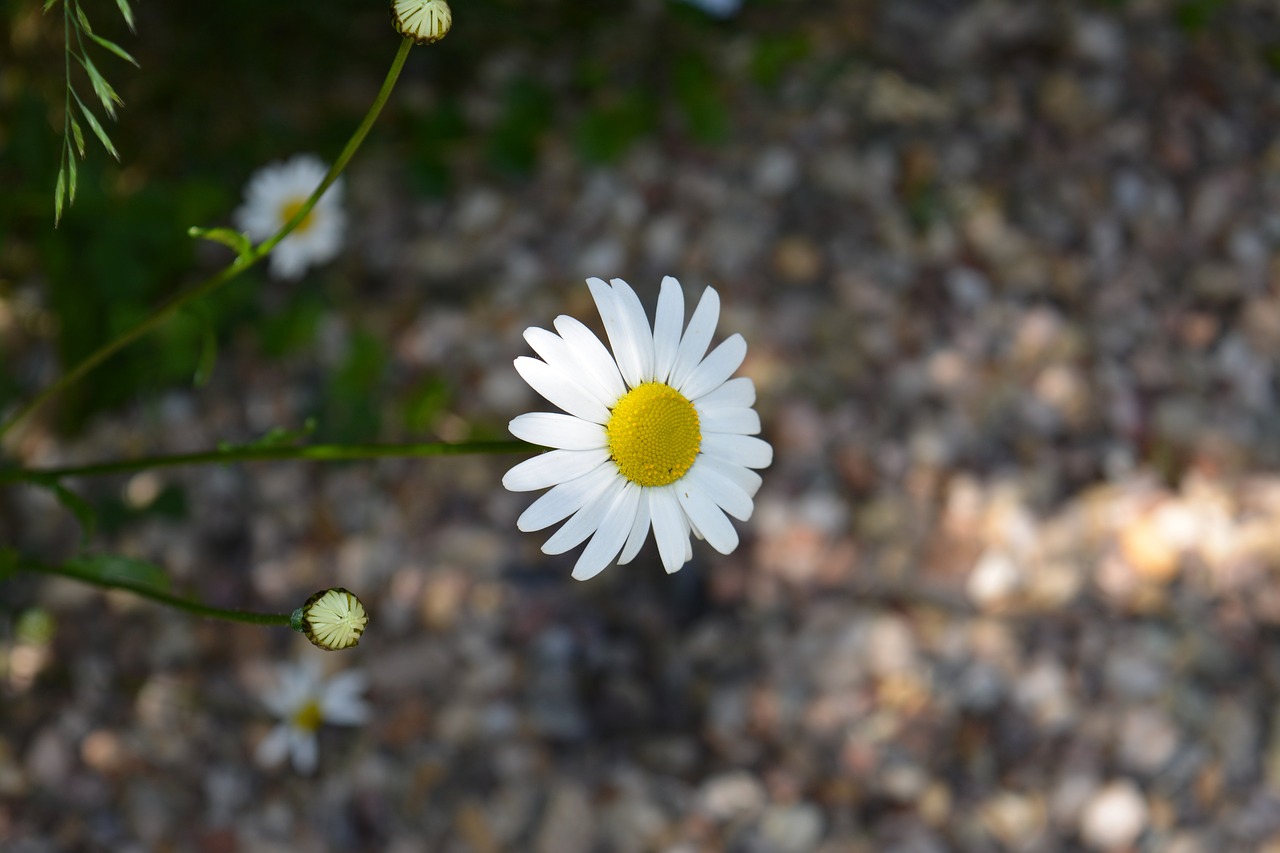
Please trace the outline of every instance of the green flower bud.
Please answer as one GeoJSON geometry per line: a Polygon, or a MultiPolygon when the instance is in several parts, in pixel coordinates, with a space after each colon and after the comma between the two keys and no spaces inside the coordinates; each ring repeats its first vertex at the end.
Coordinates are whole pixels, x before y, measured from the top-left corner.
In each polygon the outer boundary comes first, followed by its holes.
{"type": "Polygon", "coordinates": [[[392,0],[392,16],[395,29],[402,35],[412,38],[419,44],[428,44],[438,41],[446,35],[451,27],[452,15],[450,8],[444,0],[392,0]]]}
{"type": "Polygon", "coordinates": [[[356,646],[369,621],[368,615],[362,603],[354,594],[343,588],[331,588],[316,593],[291,615],[291,627],[306,636],[317,647],[327,650],[340,650],[356,646]]]}

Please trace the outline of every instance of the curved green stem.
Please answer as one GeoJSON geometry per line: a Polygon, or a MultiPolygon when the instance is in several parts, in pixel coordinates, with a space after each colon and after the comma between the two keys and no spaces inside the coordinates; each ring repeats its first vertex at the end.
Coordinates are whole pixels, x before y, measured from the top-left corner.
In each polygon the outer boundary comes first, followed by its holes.
{"type": "Polygon", "coordinates": [[[16,425],[40,408],[51,398],[73,384],[108,358],[156,328],[185,306],[211,293],[261,260],[305,219],[321,196],[335,181],[363,141],[386,102],[398,78],[414,41],[406,37],[402,42],[378,94],[363,120],[321,183],[289,222],[272,237],[255,247],[251,253],[236,258],[230,265],[194,287],[170,299],[137,325],[103,345],[46,388],[0,425],[0,439],[16,425]]]}
{"type": "Polygon", "coordinates": [[[58,575],[110,589],[122,589],[165,605],[186,611],[204,617],[251,624],[289,626],[291,614],[260,613],[215,607],[166,593],[141,583],[136,583],[123,579],[107,579],[69,564],[56,565],[20,560],[16,568],[21,571],[29,571],[52,575],[58,575]]]}
{"type": "Polygon", "coordinates": [[[273,446],[245,447],[181,454],[164,455],[56,468],[21,469],[0,469],[0,483],[26,481],[53,480],[76,476],[99,476],[175,466],[260,461],[300,460],[347,461],[400,457],[426,457],[477,454],[514,453],[545,449],[520,441],[503,440],[456,443],[426,443],[349,445],[323,444],[300,446],[273,446]]]}

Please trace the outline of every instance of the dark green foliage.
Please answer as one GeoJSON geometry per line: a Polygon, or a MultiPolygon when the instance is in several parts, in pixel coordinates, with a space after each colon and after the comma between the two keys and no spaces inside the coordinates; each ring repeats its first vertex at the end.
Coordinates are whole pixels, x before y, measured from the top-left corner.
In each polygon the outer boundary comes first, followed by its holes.
{"type": "Polygon", "coordinates": [[[347,355],[343,363],[329,378],[325,393],[324,414],[320,419],[320,435],[327,441],[350,442],[367,441],[378,435],[381,423],[380,402],[383,398],[384,379],[389,360],[389,356],[381,340],[376,336],[366,332],[356,332],[352,337],[347,355]]]}
{"type": "Polygon", "coordinates": [[[539,143],[543,133],[551,126],[553,118],[554,98],[549,89],[535,81],[521,78],[515,81],[507,89],[502,117],[490,135],[487,148],[488,158],[493,167],[499,171],[518,175],[530,172],[536,163],[539,143]]]}

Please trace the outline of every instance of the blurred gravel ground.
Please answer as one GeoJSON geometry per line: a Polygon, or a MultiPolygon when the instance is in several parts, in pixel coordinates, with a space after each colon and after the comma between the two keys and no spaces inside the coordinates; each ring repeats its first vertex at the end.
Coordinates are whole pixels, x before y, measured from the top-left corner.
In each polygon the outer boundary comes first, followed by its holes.
{"type": "MultiPolygon", "coordinates": [[[[568,312],[595,323],[582,276],[625,276],[652,306],[662,274],[721,289],[723,334],[742,331],[775,459],[737,553],[723,559],[700,545],[682,573],[665,577],[653,551],[584,585],[513,525],[529,497],[504,493],[498,479],[512,459],[466,458],[338,466],[268,465],[164,472],[101,485],[143,504],[174,483],[186,491],[190,521],[151,520],[122,532],[114,547],[159,561],[213,602],[289,610],[314,589],[340,583],[362,595],[375,620],[359,649],[323,661],[368,672],[376,719],[365,728],[323,730],[318,776],[254,768],[251,750],[272,724],[256,696],[275,662],[318,653],[282,632],[211,624],[63,582],[9,586],[56,617],[53,644],[7,639],[0,645],[0,846],[7,850],[432,851],[851,853],[855,851],[1280,851],[1280,406],[1275,372],[1280,364],[1280,10],[1269,0],[1216,3],[893,0],[795,7],[814,50],[772,90],[732,87],[733,137],[721,148],[646,141],[611,168],[584,168],[553,132],[531,180],[515,186],[460,177],[458,195],[430,205],[406,198],[393,163],[360,159],[351,173],[353,304],[325,314],[319,350],[265,365],[249,344],[225,353],[210,387],[95,423],[74,445],[30,433],[21,449],[33,465],[202,447],[299,423],[316,393],[317,367],[343,358],[357,328],[391,343],[396,382],[443,375],[456,390],[439,434],[493,433],[537,401],[511,369],[523,328],[568,312]]],[[[75,527],[43,493],[9,496],[27,542],[74,541],[75,527]]],[[[478,112],[522,66],[518,55],[495,64],[467,108],[478,112]]],[[[717,68],[739,71],[746,35],[716,46],[717,68]]]]}

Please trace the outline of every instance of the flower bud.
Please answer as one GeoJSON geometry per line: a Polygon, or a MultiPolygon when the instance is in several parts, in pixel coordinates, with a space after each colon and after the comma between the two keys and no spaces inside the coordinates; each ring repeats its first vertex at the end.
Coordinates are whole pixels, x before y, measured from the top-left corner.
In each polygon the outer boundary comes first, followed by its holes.
{"type": "Polygon", "coordinates": [[[305,634],[314,645],[325,650],[340,650],[356,646],[368,623],[369,618],[363,604],[354,594],[343,588],[331,588],[313,594],[302,607],[295,610],[291,616],[291,628],[305,634]]]}
{"type": "Polygon", "coordinates": [[[445,0],[392,0],[392,17],[395,28],[400,34],[412,38],[419,44],[427,44],[435,42],[444,37],[451,28],[452,16],[450,8],[445,0]]]}

